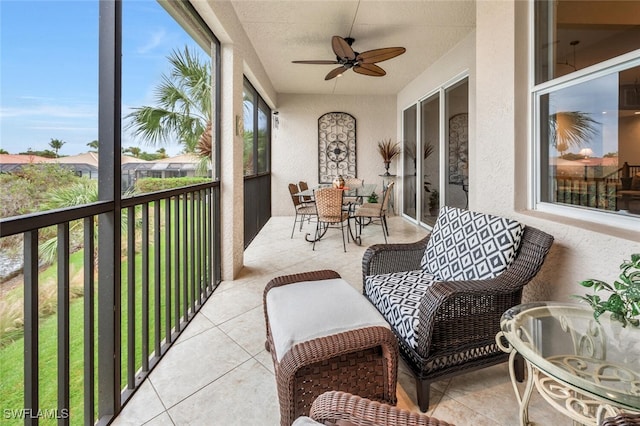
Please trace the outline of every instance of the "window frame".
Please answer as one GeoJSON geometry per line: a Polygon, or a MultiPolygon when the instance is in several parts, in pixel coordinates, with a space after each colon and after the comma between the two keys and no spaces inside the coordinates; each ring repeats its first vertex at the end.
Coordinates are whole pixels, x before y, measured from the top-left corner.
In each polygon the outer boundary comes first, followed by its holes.
{"type": "Polygon", "coordinates": [[[543,176],[542,169],[541,134],[540,136],[541,123],[540,98],[545,95],[635,67],[640,66],[640,49],[638,49],[539,84],[535,84],[536,60],[535,40],[537,36],[535,1],[531,1],[529,11],[529,21],[530,25],[529,36],[529,105],[530,111],[528,115],[529,119],[530,157],[529,165],[533,168],[529,172],[531,182],[529,186],[528,209],[560,216],[572,219],[627,229],[632,229],[640,225],[640,215],[626,215],[615,212],[574,206],[546,201],[542,201],[543,179],[550,179],[543,176]]]}

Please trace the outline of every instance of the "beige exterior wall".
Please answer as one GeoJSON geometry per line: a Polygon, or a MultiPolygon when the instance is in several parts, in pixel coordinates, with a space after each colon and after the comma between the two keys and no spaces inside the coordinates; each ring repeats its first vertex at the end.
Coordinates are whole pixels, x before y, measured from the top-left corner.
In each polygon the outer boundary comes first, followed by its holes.
{"type": "Polygon", "coordinates": [[[276,94],[263,68],[230,3],[223,1],[215,1],[209,2],[199,1],[192,3],[204,19],[213,23],[212,29],[221,42],[222,79],[221,84],[222,97],[221,114],[221,203],[223,207],[221,211],[222,275],[223,280],[230,280],[236,277],[243,266],[244,242],[244,205],[242,196],[243,192],[243,141],[242,134],[236,131],[236,120],[243,117],[243,75],[250,76],[252,82],[266,102],[273,106],[276,99],[276,94]]]}
{"type": "Polygon", "coordinates": [[[525,292],[525,300],[571,300],[569,295],[584,292],[577,282],[591,277],[611,281],[617,277],[618,265],[632,253],[640,251],[640,226],[626,228],[618,226],[592,223],[564,216],[545,214],[531,210],[528,203],[532,158],[529,139],[530,117],[528,94],[528,7],[526,2],[480,1],[477,5],[476,32],[458,45],[451,52],[409,85],[398,96],[397,118],[401,116],[402,110],[459,73],[468,60],[470,83],[470,148],[470,209],[514,218],[526,224],[544,230],[555,237],[555,242],[542,271],[525,292]]]}
{"type": "MultiPolygon", "coordinates": [[[[396,107],[395,96],[347,96],[278,94],[278,113],[279,127],[272,130],[272,216],[293,216],[293,206],[288,189],[288,183],[297,183],[301,180],[307,181],[310,187],[318,184],[318,118],[328,112],[347,112],[356,118],[357,175],[367,183],[378,184],[376,191],[380,195],[382,187],[382,178],[378,175],[384,173],[384,166],[381,158],[377,151],[377,141],[389,138],[396,140],[396,107]]],[[[392,163],[390,172],[395,173],[397,164],[392,163]]]]}
{"type": "MultiPolygon", "coordinates": [[[[193,2],[201,14],[217,24],[212,29],[222,41],[224,56],[234,64],[224,70],[228,74],[223,77],[223,176],[222,201],[226,212],[223,218],[223,277],[228,280],[242,268],[243,238],[242,232],[243,210],[242,203],[241,152],[242,140],[235,135],[233,121],[242,112],[241,75],[246,74],[266,101],[279,112],[279,127],[273,131],[272,168],[272,212],[274,216],[291,215],[292,207],[287,188],[287,183],[305,179],[312,185],[317,183],[317,120],[320,115],[332,111],[348,112],[357,118],[358,175],[367,181],[381,184],[380,174],[384,169],[376,148],[377,141],[383,138],[401,139],[401,115],[403,109],[423,98],[451,80],[465,73],[469,75],[470,208],[514,218],[553,234],[555,243],[542,271],[525,292],[528,299],[568,300],[569,295],[582,291],[577,282],[590,277],[612,280],[616,277],[618,264],[633,252],[640,252],[640,226],[623,227],[577,220],[565,215],[552,215],[533,211],[528,204],[532,158],[529,146],[530,117],[528,91],[528,3],[520,1],[477,1],[476,30],[395,96],[313,96],[275,93],[229,2],[193,2]]],[[[392,164],[391,171],[395,173],[397,164],[392,164]]]]}

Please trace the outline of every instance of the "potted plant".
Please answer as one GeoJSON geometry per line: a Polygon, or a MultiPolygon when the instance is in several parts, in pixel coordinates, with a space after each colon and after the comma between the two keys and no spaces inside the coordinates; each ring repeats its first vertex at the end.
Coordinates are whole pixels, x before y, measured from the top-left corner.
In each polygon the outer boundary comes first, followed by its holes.
{"type": "Polygon", "coordinates": [[[437,216],[439,209],[439,194],[438,190],[434,188],[430,191],[429,202],[429,209],[431,216],[437,216]]]}
{"type": "Polygon", "coordinates": [[[604,312],[610,312],[612,320],[621,322],[623,327],[629,324],[635,327],[640,326],[640,253],[631,254],[631,259],[623,262],[620,266],[620,270],[619,279],[615,281],[612,285],[600,280],[594,279],[590,279],[580,282],[580,285],[589,288],[593,288],[596,293],[603,290],[611,293],[606,300],[602,298],[597,294],[576,295],[576,297],[588,303],[594,310],[594,318],[597,320],[604,312]]]}
{"type": "Polygon", "coordinates": [[[383,159],[385,166],[385,175],[388,176],[390,175],[388,170],[391,162],[400,152],[400,146],[399,142],[394,142],[390,139],[386,139],[378,142],[378,151],[383,159]]]}
{"type": "Polygon", "coordinates": [[[368,202],[371,203],[377,203],[378,201],[378,196],[375,192],[375,191],[371,193],[367,199],[368,202]]]}

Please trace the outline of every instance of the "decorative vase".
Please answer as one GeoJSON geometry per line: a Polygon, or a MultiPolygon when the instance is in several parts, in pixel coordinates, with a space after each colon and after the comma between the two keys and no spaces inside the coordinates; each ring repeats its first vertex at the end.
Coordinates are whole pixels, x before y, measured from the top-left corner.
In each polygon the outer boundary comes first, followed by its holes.
{"type": "Polygon", "coordinates": [[[385,172],[384,176],[390,176],[389,169],[390,165],[390,161],[384,161],[385,172]]]}
{"type": "Polygon", "coordinates": [[[333,181],[333,187],[336,188],[340,189],[344,188],[345,184],[345,181],[342,175],[338,175],[333,181]]]}

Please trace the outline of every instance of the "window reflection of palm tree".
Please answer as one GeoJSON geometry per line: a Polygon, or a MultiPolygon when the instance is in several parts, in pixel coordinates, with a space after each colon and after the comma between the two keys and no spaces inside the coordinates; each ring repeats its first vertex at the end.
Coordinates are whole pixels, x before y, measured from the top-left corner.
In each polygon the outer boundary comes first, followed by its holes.
{"type": "Polygon", "coordinates": [[[549,135],[550,145],[558,150],[561,156],[570,149],[576,147],[581,147],[589,143],[591,138],[596,135],[596,129],[595,125],[600,123],[591,118],[589,113],[578,111],[562,111],[549,115],[549,135]]]}

